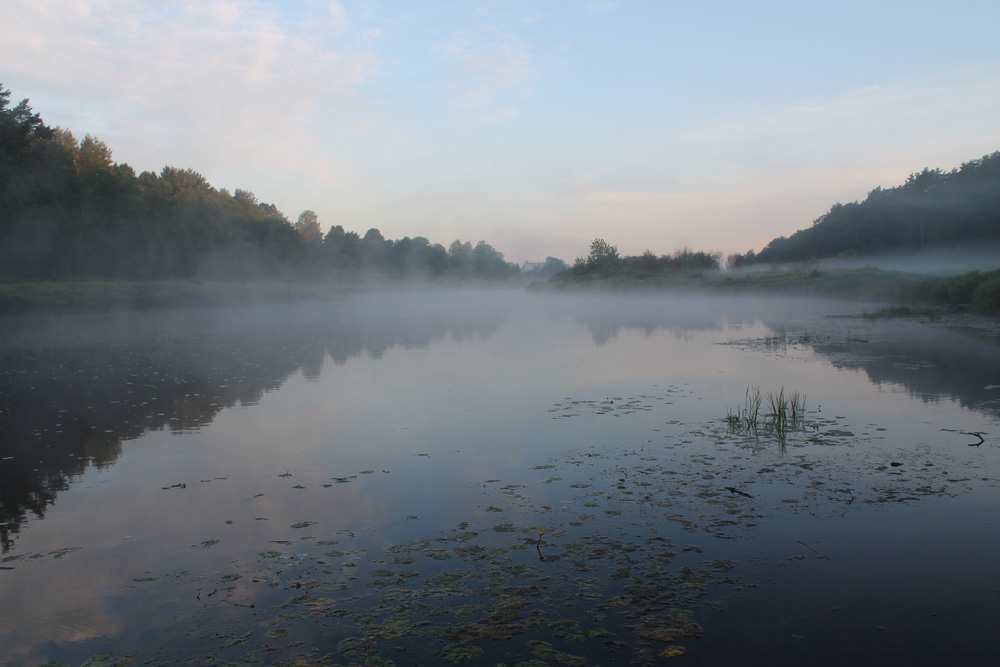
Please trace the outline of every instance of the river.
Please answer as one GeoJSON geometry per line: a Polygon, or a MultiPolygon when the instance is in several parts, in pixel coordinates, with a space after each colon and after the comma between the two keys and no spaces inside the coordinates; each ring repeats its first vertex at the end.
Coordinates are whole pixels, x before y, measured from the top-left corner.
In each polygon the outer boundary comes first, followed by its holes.
{"type": "Polygon", "coordinates": [[[937,323],[862,319],[859,304],[661,295],[549,295],[458,289],[359,295],[321,304],[9,320],[0,325],[0,662],[7,664],[526,664],[993,664],[997,652],[1000,448],[1000,346],[937,323]],[[779,397],[797,409],[783,423],[770,414],[779,397]],[[743,417],[757,394],[761,404],[754,424],[743,417]]]}

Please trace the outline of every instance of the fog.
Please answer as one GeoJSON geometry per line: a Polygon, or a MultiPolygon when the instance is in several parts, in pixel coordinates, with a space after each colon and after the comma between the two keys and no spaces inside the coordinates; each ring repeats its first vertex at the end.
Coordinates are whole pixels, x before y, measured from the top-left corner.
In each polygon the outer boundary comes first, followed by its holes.
{"type": "Polygon", "coordinates": [[[960,274],[972,271],[988,271],[1000,268],[1000,243],[992,242],[985,242],[970,246],[955,246],[923,250],[906,253],[895,253],[843,259],[818,260],[815,265],[830,268],[874,268],[923,274],[942,275],[960,274]]]}

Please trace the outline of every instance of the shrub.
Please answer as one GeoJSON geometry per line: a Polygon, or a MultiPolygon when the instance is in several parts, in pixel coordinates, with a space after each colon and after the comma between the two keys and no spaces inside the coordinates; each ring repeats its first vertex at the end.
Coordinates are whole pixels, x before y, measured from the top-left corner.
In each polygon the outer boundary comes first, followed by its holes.
{"type": "Polygon", "coordinates": [[[975,311],[985,313],[996,314],[1000,314],[1000,277],[995,277],[981,283],[974,291],[972,297],[972,306],[975,311]]]}

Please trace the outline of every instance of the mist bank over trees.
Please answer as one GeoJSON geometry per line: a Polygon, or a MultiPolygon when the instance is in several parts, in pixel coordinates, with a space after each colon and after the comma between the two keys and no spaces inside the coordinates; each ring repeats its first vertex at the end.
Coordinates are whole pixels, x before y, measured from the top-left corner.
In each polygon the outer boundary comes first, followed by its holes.
{"type": "Polygon", "coordinates": [[[828,212],[814,221],[811,227],[797,231],[789,237],[777,237],[758,253],[751,251],[743,255],[731,255],[726,259],[727,268],[739,268],[758,263],[784,263],[830,258],[854,259],[860,257],[943,248],[1000,243],[1000,151],[965,163],[949,172],[926,168],[909,176],[904,184],[887,190],[876,186],[863,202],[835,203],[828,212]]]}
{"type": "MultiPolygon", "coordinates": [[[[989,271],[971,271],[953,276],[936,276],[907,272],[882,270],[869,267],[852,269],[820,268],[812,264],[778,270],[773,264],[771,270],[738,272],[721,270],[720,262],[721,254],[684,250],[658,257],[649,250],[638,256],[620,256],[617,247],[597,237],[591,243],[589,256],[577,259],[572,267],[556,275],[547,282],[528,285],[531,291],[554,291],[581,289],[648,289],[730,295],[737,294],[751,295],[780,294],[801,297],[817,297],[924,306],[956,312],[967,310],[989,314],[1000,314],[1000,269],[989,271]]],[[[889,311],[910,314],[910,308],[889,311]]]]}
{"type": "MultiPolygon", "coordinates": [[[[80,140],[67,129],[47,126],[25,99],[13,106],[10,92],[0,84],[0,282],[107,280],[253,279],[264,278],[317,279],[373,273],[400,278],[504,280],[520,277],[523,270],[484,240],[474,244],[457,240],[446,247],[422,237],[390,240],[374,227],[362,235],[336,224],[324,235],[316,213],[306,210],[292,223],[281,211],[245,190],[214,189],[197,171],[166,166],[158,173],[147,171],[137,174],[131,166],[113,161],[111,148],[90,134],[80,140]]],[[[530,269],[524,276],[541,280],[566,267],[561,261],[553,258],[530,269]]]]}

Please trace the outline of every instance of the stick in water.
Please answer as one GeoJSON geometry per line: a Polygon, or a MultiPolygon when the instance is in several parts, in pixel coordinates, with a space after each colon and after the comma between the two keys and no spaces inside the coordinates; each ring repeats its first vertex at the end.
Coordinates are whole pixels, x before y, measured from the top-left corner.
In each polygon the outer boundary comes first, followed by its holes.
{"type": "Polygon", "coordinates": [[[816,549],[805,543],[800,540],[797,540],[798,543],[804,546],[817,554],[821,557],[827,560],[831,560],[829,557],[816,549]]]}

